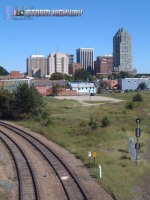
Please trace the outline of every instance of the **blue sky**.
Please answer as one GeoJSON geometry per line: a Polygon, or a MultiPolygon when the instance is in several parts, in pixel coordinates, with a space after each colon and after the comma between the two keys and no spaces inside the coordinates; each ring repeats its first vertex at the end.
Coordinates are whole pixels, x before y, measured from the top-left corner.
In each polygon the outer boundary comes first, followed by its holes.
{"type": "Polygon", "coordinates": [[[42,54],[46,57],[53,52],[59,51],[65,53],[74,54],[75,60],[76,62],[76,49],[82,47],[89,47],[94,48],[94,56],[95,58],[100,55],[108,54],[112,54],[113,49],[113,45],[112,41],[113,37],[118,30],[118,29],[122,27],[126,29],[130,35],[132,40],[133,66],[140,73],[150,73],[150,0],[5,0],[1,0],[0,4],[0,65],[4,67],[7,71],[16,70],[23,72],[26,72],[26,58],[33,54],[42,54]],[[83,13],[81,17],[34,17],[33,20],[8,20],[4,19],[4,11],[6,6],[33,6],[37,9],[82,9],[83,13]]]}

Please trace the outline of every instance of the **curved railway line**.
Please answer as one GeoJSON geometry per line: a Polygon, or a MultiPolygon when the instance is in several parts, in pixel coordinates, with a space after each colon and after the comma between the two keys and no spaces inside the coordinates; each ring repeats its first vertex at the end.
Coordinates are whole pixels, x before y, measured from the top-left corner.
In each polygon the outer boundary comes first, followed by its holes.
{"type": "Polygon", "coordinates": [[[15,165],[17,173],[18,179],[19,190],[18,195],[18,199],[22,200],[27,198],[34,199],[38,200],[38,189],[34,173],[31,166],[29,161],[27,157],[23,151],[17,143],[6,134],[2,131],[0,131],[0,138],[4,144],[5,144],[13,158],[15,165]]]}
{"type": "Polygon", "coordinates": [[[18,183],[19,187],[18,192],[18,199],[20,200],[24,199],[37,200],[43,200],[41,195],[40,195],[38,191],[38,187],[36,177],[36,173],[35,175],[34,170],[32,167],[32,163],[30,158],[25,153],[22,148],[22,147],[17,144],[16,140],[12,139],[11,135],[23,138],[35,149],[40,153],[47,162],[53,169],[58,177],[64,191],[65,195],[65,199],[72,200],[85,200],[89,199],[84,191],[80,185],[76,177],[75,176],[65,164],[62,159],[58,157],[52,149],[43,143],[42,142],[25,131],[8,124],[0,121],[0,126],[5,128],[4,129],[4,130],[0,132],[0,137],[1,139],[5,144],[9,150],[14,160],[18,177],[18,183]],[[10,133],[8,135],[8,132],[12,132],[10,133]],[[5,129],[8,131],[4,131],[5,129]]]}

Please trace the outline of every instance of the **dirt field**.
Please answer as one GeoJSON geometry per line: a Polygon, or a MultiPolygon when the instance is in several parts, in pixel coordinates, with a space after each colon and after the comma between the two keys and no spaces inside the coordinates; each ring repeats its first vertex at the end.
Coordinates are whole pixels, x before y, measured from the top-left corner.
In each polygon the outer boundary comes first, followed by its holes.
{"type": "Polygon", "coordinates": [[[99,96],[57,96],[54,98],[59,99],[72,99],[77,100],[81,102],[82,101],[106,101],[119,102],[123,100],[111,98],[107,97],[99,96]]]}

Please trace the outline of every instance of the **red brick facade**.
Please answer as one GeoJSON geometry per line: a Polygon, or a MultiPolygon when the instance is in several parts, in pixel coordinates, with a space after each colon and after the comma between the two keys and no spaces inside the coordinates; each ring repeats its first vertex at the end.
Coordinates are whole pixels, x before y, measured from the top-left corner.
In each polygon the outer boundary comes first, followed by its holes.
{"type": "Polygon", "coordinates": [[[97,57],[97,59],[94,63],[94,69],[95,75],[98,73],[106,74],[112,72],[113,70],[113,57],[111,56],[101,56],[97,57]]]}
{"type": "Polygon", "coordinates": [[[69,75],[74,75],[74,74],[77,69],[81,69],[82,68],[80,63],[72,63],[74,64],[69,64],[69,75]]]}

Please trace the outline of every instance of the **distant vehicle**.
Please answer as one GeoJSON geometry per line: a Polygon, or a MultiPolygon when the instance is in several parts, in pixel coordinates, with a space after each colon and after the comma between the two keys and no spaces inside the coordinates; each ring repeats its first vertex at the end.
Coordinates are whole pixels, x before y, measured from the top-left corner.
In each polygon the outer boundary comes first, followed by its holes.
{"type": "Polygon", "coordinates": [[[55,95],[53,94],[47,94],[49,95],[45,95],[48,96],[55,97],[55,95]]]}

